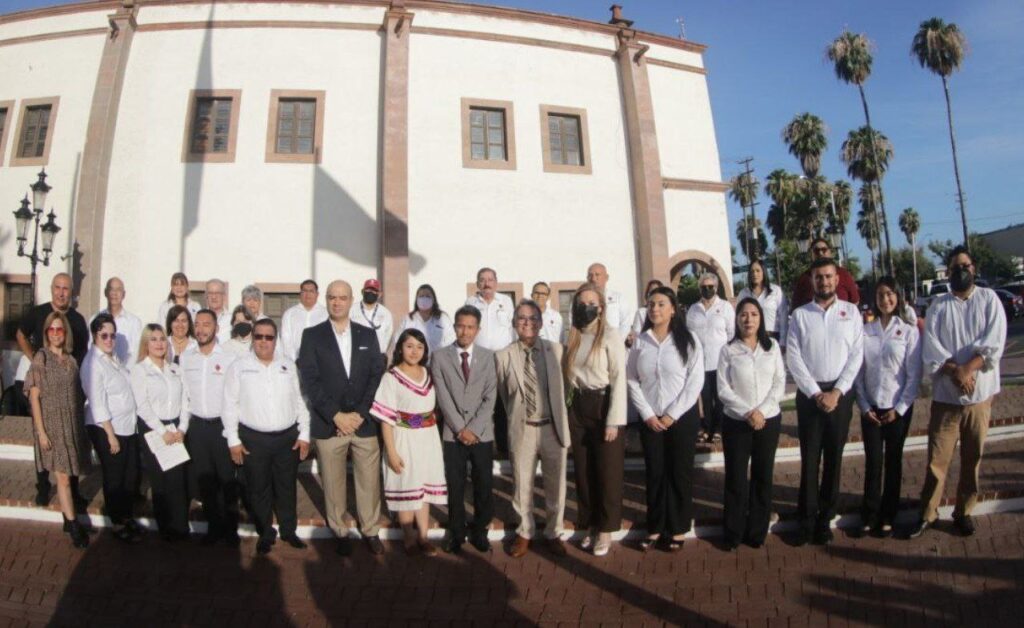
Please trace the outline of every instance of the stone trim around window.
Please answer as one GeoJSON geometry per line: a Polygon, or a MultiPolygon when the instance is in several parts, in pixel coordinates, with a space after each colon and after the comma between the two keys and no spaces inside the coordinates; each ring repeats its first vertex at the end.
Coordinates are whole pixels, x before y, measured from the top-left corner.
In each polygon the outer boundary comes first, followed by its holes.
{"type": "Polygon", "coordinates": [[[53,144],[53,140],[60,100],[59,96],[41,98],[25,99],[21,101],[16,133],[12,137],[13,148],[9,165],[13,167],[20,166],[48,166],[50,152],[53,144]],[[51,108],[47,128],[47,136],[45,141],[43,155],[39,157],[30,157],[20,158],[18,154],[27,114],[28,108],[42,105],[50,105],[51,108]]]}
{"type": "Polygon", "coordinates": [[[318,164],[322,162],[323,140],[323,127],[326,91],[322,90],[298,90],[272,89],[270,95],[265,156],[265,163],[299,163],[318,164]],[[303,99],[315,101],[314,123],[313,152],[306,154],[282,153],[276,153],[279,106],[281,99],[303,99]]]}
{"type": "Polygon", "coordinates": [[[204,163],[234,163],[236,156],[236,146],[238,133],[240,105],[242,90],[238,89],[194,89],[189,92],[186,117],[184,127],[184,136],[182,154],[182,162],[187,163],[193,162],[204,163]],[[232,102],[227,152],[206,152],[198,153],[192,152],[193,126],[197,101],[201,98],[231,98],[232,102]]]}
{"type": "Polygon", "coordinates": [[[583,174],[592,174],[592,157],[589,141],[590,137],[586,109],[542,104],[539,106],[542,144],[543,171],[550,173],[583,174]],[[550,135],[547,117],[552,114],[578,117],[580,124],[580,135],[581,165],[569,165],[552,163],[550,151],[550,135]]]}
{"type": "Polygon", "coordinates": [[[5,340],[4,333],[6,326],[6,286],[10,284],[31,285],[31,275],[27,274],[16,274],[0,273],[0,350],[14,350],[21,351],[15,340],[5,340]]]}
{"type": "Polygon", "coordinates": [[[462,162],[464,168],[485,169],[516,170],[516,154],[514,112],[513,102],[509,101],[468,98],[464,97],[461,100],[461,134],[462,162]],[[498,110],[502,110],[504,114],[505,126],[505,142],[506,160],[473,159],[471,149],[471,134],[470,111],[475,108],[498,110]]]}
{"type": "Polygon", "coordinates": [[[5,160],[7,139],[11,134],[10,129],[15,123],[15,100],[4,100],[0,102],[0,110],[6,110],[6,116],[3,128],[0,132],[0,166],[4,166],[5,160]]]}

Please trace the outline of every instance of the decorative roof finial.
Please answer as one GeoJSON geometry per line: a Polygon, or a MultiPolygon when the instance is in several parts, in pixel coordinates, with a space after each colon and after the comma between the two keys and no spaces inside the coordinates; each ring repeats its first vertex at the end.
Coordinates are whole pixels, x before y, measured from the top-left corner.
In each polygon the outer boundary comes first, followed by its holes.
{"type": "Polygon", "coordinates": [[[622,5],[615,4],[610,7],[612,13],[612,17],[609,24],[627,27],[631,27],[634,21],[625,19],[622,15],[622,5]]]}

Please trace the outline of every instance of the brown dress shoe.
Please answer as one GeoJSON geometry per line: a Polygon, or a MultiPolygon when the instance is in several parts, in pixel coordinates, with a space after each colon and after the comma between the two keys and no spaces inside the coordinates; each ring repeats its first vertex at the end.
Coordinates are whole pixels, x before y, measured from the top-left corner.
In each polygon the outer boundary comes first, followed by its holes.
{"type": "Polygon", "coordinates": [[[561,539],[556,537],[557,538],[551,538],[546,540],[546,547],[550,553],[557,557],[563,557],[567,555],[567,550],[564,543],[561,539]]]}
{"type": "Polygon", "coordinates": [[[525,555],[529,549],[530,540],[524,537],[517,535],[509,550],[509,555],[514,558],[519,558],[525,555]]]}

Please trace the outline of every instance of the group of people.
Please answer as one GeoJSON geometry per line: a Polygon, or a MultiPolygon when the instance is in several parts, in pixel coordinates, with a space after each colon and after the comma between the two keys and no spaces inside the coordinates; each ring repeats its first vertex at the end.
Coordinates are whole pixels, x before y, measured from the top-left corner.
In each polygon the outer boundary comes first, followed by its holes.
{"type": "Polygon", "coordinates": [[[447,505],[446,551],[459,554],[466,543],[486,552],[494,505],[492,479],[495,450],[508,454],[512,469],[512,503],[519,520],[508,553],[521,558],[534,544],[562,556],[568,451],[572,450],[580,547],[601,557],[621,523],[626,425],[638,429],[645,460],[647,521],[640,547],[679,551],[693,520],[693,469],[697,441],[721,439],[725,457],[724,545],[761,547],[770,527],[773,471],[787,372],[795,382],[801,465],[798,511],[801,543],[831,541],[843,456],[854,405],[860,410],[865,453],[864,532],[889,535],[899,506],[903,446],[923,373],[933,381],[928,460],[919,520],[908,532],[915,537],[934,522],[951,456],[959,439],[962,463],[954,521],[962,534],[974,533],[970,513],[977,499],[978,470],[1006,334],[1006,320],[992,291],[974,285],[975,270],[969,251],[958,247],[950,255],[951,292],[932,303],[921,335],[893,278],[883,278],[875,285],[873,322],[862,324],[856,287],[819,239],[810,268],[797,284],[791,305],[757,260],[735,307],[722,296],[716,274],[700,276],[700,300],[686,309],[673,289],[654,280],[646,286],[644,306],[633,314],[607,285],[608,269],[595,263],[572,297],[567,332],[543,281],[518,303],[497,291],[497,272],[487,267],[477,271],[475,295],[448,317],[429,284],[417,288],[414,309],[398,323],[379,302],[380,282],[365,280],[358,301],[348,281],[329,283],[322,305],[315,280],[302,282],[299,303],[284,313],[280,326],[262,312],[262,293],[253,285],[242,290],[242,305],[228,312],[224,282],[207,282],[205,308],[190,300],[187,277],[176,273],[157,322],[145,324],[124,309],[125,285],[115,277],[106,283],[107,306],[87,323],[71,305],[71,277],[59,273],[51,284],[51,302],[35,307],[21,324],[17,339],[30,364],[24,385],[33,413],[40,504],[49,502],[48,473],[54,473],[66,530],[77,547],[88,545],[88,535],[74,515],[82,505],[75,480],[89,468],[89,443],[101,462],[105,508],[117,538],[131,543],[143,532],[133,516],[141,469],[148,478],[158,530],[168,542],[187,537],[190,500],[200,500],[209,528],[202,542],[237,544],[240,497],[258,533],[257,553],[268,553],[278,538],[296,548],[306,547],[296,533],[296,482],[299,462],[315,454],[324,494],[326,519],[342,556],[354,550],[347,519],[347,464],[352,458],[356,525],[370,552],[380,555],[383,506],[397,514],[407,553],[437,554],[427,537],[430,505],[447,505]],[[163,470],[145,438],[152,430],[167,444],[184,443],[190,462],[163,470]],[[541,531],[534,520],[534,487],[539,461],[546,517],[541,531]],[[472,522],[465,511],[467,475],[472,485],[472,522]]]}

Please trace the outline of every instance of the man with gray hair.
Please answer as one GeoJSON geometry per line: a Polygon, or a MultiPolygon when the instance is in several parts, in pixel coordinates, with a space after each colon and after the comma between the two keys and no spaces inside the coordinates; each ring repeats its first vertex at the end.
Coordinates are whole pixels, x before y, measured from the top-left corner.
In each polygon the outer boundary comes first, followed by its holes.
{"type": "Polygon", "coordinates": [[[687,309],[687,328],[697,337],[703,348],[705,379],[701,395],[701,402],[703,415],[702,424],[706,441],[713,442],[722,414],[722,406],[717,389],[717,372],[720,350],[735,336],[735,312],[731,304],[718,296],[719,286],[719,278],[715,273],[704,272],[699,279],[700,300],[687,309]]]}
{"type": "Polygon", "coordinates": [[[228,306],[227,299],[227,286],[222,280],[214,278],[207,281],[205,285],[205,294],[206,308],[214,312],[216,316],[217,330],[217,338],[220,343],[226,342],[230,339],[231,329],[231,311],[228,306]]]}
{"type": "Polygon", "coordinates": [[[126,367],[134,364],[139,347],[142,329],[142,323],[140,318],[126,310],[123,305],[126,292],[123,281],[117,277],[110,277],[106,283],[104,290],[104,294],[107,300],[107,308],[102,309],[98,312],[92,318],[105,313],[113,317],[116,324],[116,335],[114,349],[114,354],[126,367]]]}
{"type": "Polygon", "coordinates": [[[247,309],[255,321],[258,321],[270,317],[265,314],[263,310],[263,291],[257,286],[250,284],[243,288],[241,294],[242,305],[247,309]]]}

